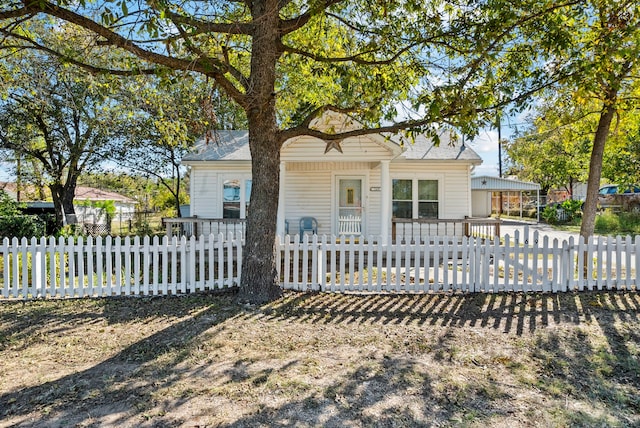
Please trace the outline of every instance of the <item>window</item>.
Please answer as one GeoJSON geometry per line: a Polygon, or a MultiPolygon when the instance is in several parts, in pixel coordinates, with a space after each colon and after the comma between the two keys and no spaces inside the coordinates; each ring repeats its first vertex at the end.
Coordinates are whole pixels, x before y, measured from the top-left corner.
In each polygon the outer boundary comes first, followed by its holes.
{"type": "Polygon", "coordinates": [[[412,180],[398,179],[394,179],[392,186],[392,215],[396,218],[413,218],[412,189],[412,180]]]}
{"type": "Polygon", "coordinates": [[[439,214],[439,205],[438,180],[398,179],[392,181],[392,214],[394,218],[404,218],[408,219],[415,218],[430,218],[437,219],[439,214]]]}
{"type": "Polygon", "coordinates": [[[249,206],[252,181],[249,179],[228,179],[223,181],[223,218],[246,218],[249,206]]]}
{"type": "Polygon", "coordinates": [[[418,218],[431,218],[438,219],[438,184],[437,180],[418,180],[418,218]]]}

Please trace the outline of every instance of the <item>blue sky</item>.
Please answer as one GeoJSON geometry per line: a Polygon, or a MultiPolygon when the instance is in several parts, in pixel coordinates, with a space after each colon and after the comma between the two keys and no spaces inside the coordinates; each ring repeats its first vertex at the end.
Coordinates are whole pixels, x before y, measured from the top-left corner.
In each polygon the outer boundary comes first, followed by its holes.
{"type": "MultiPolygon", "coordinates": [[[[483,163],[475,168],[473,175],[480,176],[484,175],[491,176],[499,176],[498,147],[498,133],[496,129],[491,129],[489,130],[482,130],[476,138],[469,144],[474,151],[483,158],[483,163]]],[[[502,129],[502,139],[505,140],[505,129],[502,129]]],[[[504,152],[503,154],[503,171],[504,169],[504,152]]]]}

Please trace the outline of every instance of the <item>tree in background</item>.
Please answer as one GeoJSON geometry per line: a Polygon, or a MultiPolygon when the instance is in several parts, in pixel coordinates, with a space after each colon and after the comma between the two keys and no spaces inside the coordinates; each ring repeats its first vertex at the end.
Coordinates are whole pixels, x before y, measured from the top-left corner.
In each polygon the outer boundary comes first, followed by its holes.
{"type": "Polygon", "coordinates": [[[138,76],[125,81],[121,90],[117,95],[119,102],[132,112],[128,119],[128,129],[127,138],[114,152],[114,157],[121,166],[151,177],[169,193],[175,215],[180,216],[180,205],[185,203],[186,197],[183,193],[183,180],[185,169],[181,164],[182,157],[194,148],[196,141],[201,138],[215,139],[214,129],[241,129],[247,127],[244,113],[238,106],[231,103],[200,76],[176,72],[168,75],[159,76],[138,76]]]}
{"type": "Polygon", "coordinates": [[[553,188],[564,188],[573,196],[574,184],[585,182],[587,178],[592,131],[581,119],[588,115],[581,106],[571,103],[571,97],[556,92],[549,95],[545,102],[538,107],[533,115],[528,118],[528,126],[503,146],[508,159],[510,173],[516,175],[521,179],[539,183],[544,194],[553,188]]]}
{"type": "MultiPolygon", "coordinates": [[[[593,138],[598,126],[598,106],[595,101],[590,105],[574,103],[573,95],[559,91],[550,95],[528,120],[529,126],[505,144],[505,149],[510,165],[508,170],[520,178],[537,182],[545,190],[556,187],[563,188],[570,192],[574,184],[587,182],[588,168],[593,145],[593,138]]],[[[602,176],[609,182],[618,184],[625,188],[640,182],[640,122],[637,110],[629,111],[619,110],[603,153],[602,176]]]]}
{"type": "Polygon", "coordinates": [[[621,185],[621,188],[640,184],[640,113],[637,109],[618,117],[615,123],[614,129],[607,147],[604,152],[602,176],[611,182],[621,185]]]}
{"type": "Polygon", "coordinates": [[[537,46],[548,52],[549,63],[559,65],[566,70],[568,77],[560,82],[558,90],[570,95],[573,103],[587,113],[583,119],[595,123],[591,135],[592,145],[588,170],[586,201],[583,206],[583,217],[580,234],[586,239],[593,234],[605,147],[616,118],[624,115],[638,107],[637,87],[640,70],[640,13],[636,0],[590,0],[578,2],[568,10],[560,8],[545,18],[564,24],[556,27],[557,33],[541,38],[537,46]]]}
{"type": "Polygon", "coordinates": [[[383,132],[426,132],[435,137],[438,125],[447,124],[470,136],[483,121],[493,121],[491,111],[520,103],[539,88],[563,77],[564,68],[539,60],[543,50],[531,42],[555,35],[564,22],[541,20],[546,14],[576,4],[524,0],[485,2],[320,0],[307,2],[272,0],[259,0],[206,2],[182,0],[144,1],[141,8],[138,1],[64,0],[25,0],[0,6],[0,28],[6,39],[34,49],[48,49],[36,35],[23,33],[23,22],[45,16],[79,25],[95,34],[56,52],[71,62],[95,69],[88,51],[108,47],[130,55],[129,59],[105,68],[115,74],[144,73],[155,68],[193,71],[214,80],[217,87],[246,112],[252,161],[252,207],[248,216],[240,299],[258,303],[281,296],[274,252],[279,185],[280,149],[289,138],[307,135],[331,142],[359,135],[383,132]],[[345,113],[364,126],[358,130],[321,132],[312,125],[327,109],[345,113]],[[397,105],[409,106],[411,111],[398,121],[397,105]]]}
{"type": "MultiPolygon", "coordinates": [[[[79,176],[78,185],[97,188],[114,192],[138,201],[137,210],[147,212],[162,212],[162,216],[170,216],[175,214],[175,198],[173,193],[164,186],[160,184],[158,179],[150,175],[128,170],[108,171],[109,170],[95,171],[79,176]]],[[[189,178],[188,174],[181,178],[180,203],[188,204],[188,186],[189,178]]],[[[168,185],[173,186],[173,182],[168,185]]]]}
{"type": "Polygon", "coordinates": [[[11,151],[25,162],[31,162],[42,183],[47,183],[55,208],[57,228],[61,228],[65,223],[72,224],[76,222],[73,201],[78,178],[83,171],[90,170],[108,157],[113,143],[119,136],[120,111],[108,96],[112,86],[108,76],[96,76],[66,65],[55,56],[51,57],[40,53],[23,51],[2,59],[2,67],[7,73],[0,86],[3,99],[0,103],[0,147],[11,151]]]}

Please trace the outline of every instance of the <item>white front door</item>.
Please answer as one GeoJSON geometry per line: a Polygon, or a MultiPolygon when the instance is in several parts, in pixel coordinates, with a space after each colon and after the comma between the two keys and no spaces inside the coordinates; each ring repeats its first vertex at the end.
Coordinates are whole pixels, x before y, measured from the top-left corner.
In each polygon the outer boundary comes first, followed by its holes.
{"type": "Polygon", "coordinates": [[[338,178],[338,205],[337,215],[338,235],[360,235],[363,230],[364,221],[363,202],[363,178],[338,178]]]}

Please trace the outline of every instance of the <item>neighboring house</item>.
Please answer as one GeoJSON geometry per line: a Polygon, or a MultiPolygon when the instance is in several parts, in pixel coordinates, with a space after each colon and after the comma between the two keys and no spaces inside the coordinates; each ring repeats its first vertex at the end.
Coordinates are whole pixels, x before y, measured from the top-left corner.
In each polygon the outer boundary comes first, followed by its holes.
{"type": "Polygon", "coordinates": [[[90,187],[77,186],[75,191],[74,204],[78,223],[98,224],[102,224],[106,222],[106,216],[104,210],[100,208],[100,202],[113,201],[115,206],[114,220],[123,221],[127,221],[133,219],[137,202],[132,199],[117,193],[90,187]]]}
{"type": "MultiPolygon", "coordinates": [[[[299,234],[302,219],[312,217],[314,229],[318,234],[339,235],[390,236],[393,219],[462,219],[472,215],[471,170],[482,162],[480,157],[471,149],[463,144],[452,142],[445,133],[438,146],[424,136],[417,136],[414,144],[401,144],[398,135],[371,134],[347,139],[333,143],[306,136],[298,137],[285,142],[281,150],[281,179],[278,220],[278,233],[299,234]]],[[[190,215],[200,218],[246,218],[250,205],[251,181],[251,159],[248,141],[248,131],[217,131],[215,142],[200,142],[195,152],[184,156],[182,163],[190,167],[190,215]]],[[[317,129],[343,131],[355,128],[355,124],[344,115],[329,113],[314,122],[317,129]]]]}
{"type": "MultiPolygon", "coordinates": [[[[113,201],[115,206],[114,220],[127,221],[133,219],[137,202],[132,199],[117,193],[90,187],[77,186],[75,190],[74,201],[74,206],[78,223],[99,224],[106,224],[106,216],[104,210],[99,207],[101,202],[109,201],[113,201]]],[[[54,212],[53,202],[33,201],[33,195],[35,195],[34,186],[28,185],[21,189],[21,196],[20,201],[25,203],[28,210],[36,212],[54,212]]],[[[18,192],[16,183],[12,182],[0,182],[0,189],[5,190],[12,198],[17,199],[18,192]]]]}

